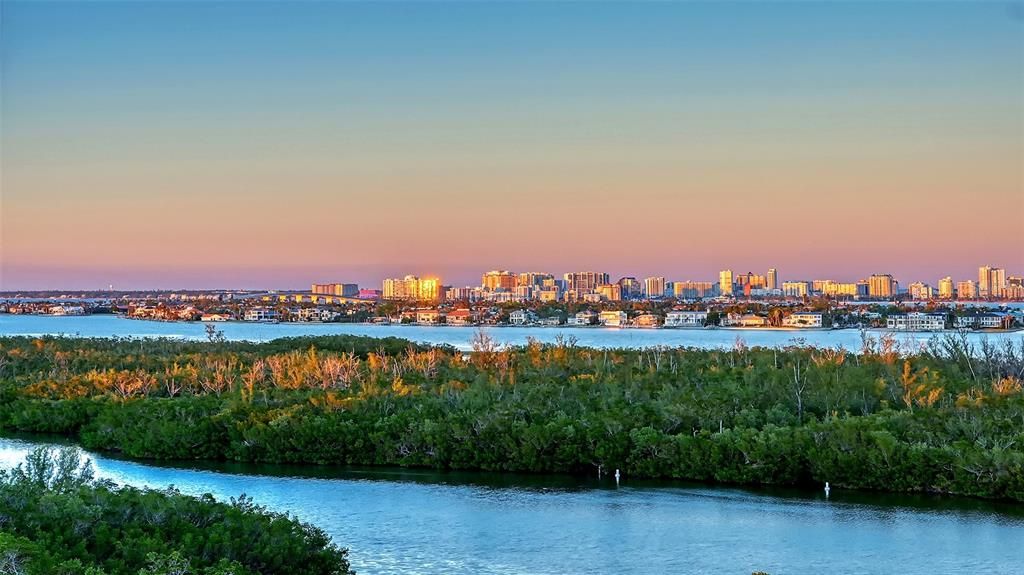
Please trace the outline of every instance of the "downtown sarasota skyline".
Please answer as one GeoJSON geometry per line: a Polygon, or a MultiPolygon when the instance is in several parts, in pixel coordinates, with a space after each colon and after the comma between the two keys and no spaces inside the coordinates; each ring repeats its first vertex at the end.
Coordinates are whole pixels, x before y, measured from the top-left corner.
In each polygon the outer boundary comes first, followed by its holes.
{"type": "Polygon", "coordinates": [[[448,285],[472,285],[486,269],[607,270],[610,274],[714,281],[725,267],[740,273],[775,266],[789,279],[853,281],[888,272],[907,282],[976,277],[978,266],[990,262],[1018,275],[1024,268],[1024,12],[1019,3],[974,2],[649,3],[641,11],[627,3],[35,2],[15,0],[2,3],[2,194],[0,198],[0,290],[67,289],[303,288],[311,281],[347,280],[367,286],[410,273],[441,276],[448,285]]]}

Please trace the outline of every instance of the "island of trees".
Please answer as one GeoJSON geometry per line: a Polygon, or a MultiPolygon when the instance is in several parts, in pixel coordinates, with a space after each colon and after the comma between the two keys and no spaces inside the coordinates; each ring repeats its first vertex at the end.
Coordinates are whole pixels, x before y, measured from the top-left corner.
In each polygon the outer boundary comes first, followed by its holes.
{"type": "Polygon", "coordinates": [[[481,333],[470,352],[412,344],[406,340],[342,336],[280,339],[267,343],[13,337],[0,339],[0,426],[3,430],[67,435],[90,449],[115,451],[136,458],[225,460],[348,465],[389,465],[591,475],[620,469],[625,477],[656,477],[712,482],[814,486],[951,494],[1024,501],[1024,344],[972,344],[958,334],[946,334],[917,349],[901,349],[894,339],[866,337],[858,353],[793,344],[783,348],[749,348],[739,341],[730,349],[592,349],[577,346],[572,339],[501,348],[481,333]]]}
{"type": "Polygon", "coordinates": [[[211,496],[190,497],[171,489],[146,491],[94,479],[90,462],[81,460],[78,449],[37,448],[28,455],[25,462],[12,470],[0,470],[0,573],[11,575],[255,575],[275,574],[342,575],[350,573],[346,550],[338,549],[320,529],[281,514],[267,511],[243,496],[228,503],[215,501],[211,496]]]}

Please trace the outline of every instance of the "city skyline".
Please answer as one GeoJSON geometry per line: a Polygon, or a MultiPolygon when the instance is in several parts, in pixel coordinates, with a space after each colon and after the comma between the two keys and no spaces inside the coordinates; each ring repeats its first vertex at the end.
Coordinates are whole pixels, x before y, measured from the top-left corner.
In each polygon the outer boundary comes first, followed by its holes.
{"type": "MultiPolygon", "coordinates": [[[[68,291],[176,291],[261,290],[299,292],[361,298],[364,291],[376,291],[386,299],[407,299],[404,294],[419,294],[423,289],[432,294],[424,299],[438,299],[447,290],[482,289],[489,292],[514,291],[518,286],[559,284],[559,290],[577,291],[577,295],[596,292],[602,287],[619,284],[628,280],[637,293],[670,292],[672,288],[690,289],[699,284],[708,287],[714,286],[716,295],[734,295],[733,288],[741,289],[745,286],[778,291],[780,295],[810,295],[815,292],[828,296],[851,296],[857,293],[854,288],[861,284],[873,294],[886,295],[910,294],[915,299],[949,299],[955,294],[971,297],[1004,297],[1002,293],[993,293],[989,286],[994,285],[1001,289],[1012,283],[1019,286],[1024,279],[1018,270],[988,264],[976,267],[976,274],[960,276],[951,273],[939,278],[907,278],[897,274],[879,271],[849,279],[821,274],[788,277],[773,267],[742,272],[733,268],[719,269],[714,278],[689,275],[649,275],[588,270],[584,271],[550,271],[531,268],[516,270],[493,268],[476,271],[472,279],[462,281],[437,274],[399,273],[363,280],[329,274],[298,281],[295,285],[251,286],[221,286],[196,288],[159,286],[136,288],[111,284],[87,288],[29,288],[18,290],[0,289],[0,292],[68,291]],[[389,294],[403,294],[392,298],[389,294]]],[[[737,290],[736,297],[744,297],[737,290]]]]}
{"type": "Polygon", "coordinates": [[[875,273],[892,273],[907,282],[974,277],[981,258],[1011,270],[1024,269],[1019,226],[1024,220],[1024,17],[1002,3],[652,4],[638,11],[625,4],[157,3],[41,3],[14,0],[2,3],[3,99],[0,289],[303,287],[311,276],[370,284],[381,277],[436,274],[460,285],[496,263],[510,269],[603,269],[614,274],[713,280],[724,266],[741,273],[776,266],[781,277],[854,281],[875,273]]]}

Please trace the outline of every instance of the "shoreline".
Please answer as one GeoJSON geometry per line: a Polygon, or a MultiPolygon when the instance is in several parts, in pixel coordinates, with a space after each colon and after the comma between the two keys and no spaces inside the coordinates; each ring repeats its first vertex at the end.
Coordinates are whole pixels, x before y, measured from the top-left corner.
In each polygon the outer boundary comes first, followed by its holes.
{"type": "MultiPolygon", "coordinates": [[[[472,324],[450,325],[441,323],[437,324],[364,322],[282,321],[275,322],[231,320],[210,321],[128,317],[120,314],[88,314],[66,315],[36,314],[0,314],[0,318],[6,316],[62,319],[100,317],[111,317],[124,320],[172,324],[188,324],[215,325],[222,324],[256,326],[278,325],[283,326],[296,326],[315,325],[319,326],[348,325],[367,327],[395,327],[499,329],[510,328],[533,329],[556,329],[625,331],[629,330],[656,331],[660,330],[697,332],[704,331],[728,331],[740,333],[775,332],[800,333],[819,333],[849,331],[881,332],[895,334],[956,334],[961,332],[957,329],[931,330],[901,330],[882,327],[862,327],[856,326],[808,328],[775,326],[768,327],[716,326],[680,326],[676,327],[656,326],[633,326],[571,325],[567,324],[551,325],[472,324]]],[[[1024,326],[1007,329],[967,329],[965,333],[982,335],[989,334],[1011,334],[1024,332],[1024,326]]]]}
{"type": "MultiPolygon", "coordinates": [[[[157,469],[204,471],[234,475],[247,478],[297,478],[346,480],[349,476],[384,476],[375,479],[399,483],[414,482],[443,485],[485,485],[493,487],[496,482],[503,484],[500,488],[521,489],[524,485],[546,490],[567,487],[599,490],[615,488],[614,477],[608,471],[601,476],[563,472],[501,471],[478,468],[440,469],[426,465],[367,465],[297,462],[258,462],[241,460],[204,458],[194,459],[169,459],[128,456],[119,451],[85,446],[78,437],[60,434],[30,432],[0,428],[0,442],[6,441],[76,447],[87,454],[157,469]],[[435,482],[421,481],[429,476],[441,476],[435,482]],[[232,466],[252,470],[231,471],[232,466]]],[[[691,480],[674,478],[633,475],[622,480],[630,487],[654,490],[692,488],[712,490],[721,489],[736,489],[760,496],[782,496],[812,500],[819,499],[821,492],[817,483],[795,484],[691,480]]],[[[902,498],[918,498],[935,503],[974,506],[980,505],[991,506],[993,512],[1012,516],[1024,514],[1024,501],[1010,498],[993,498],[940,491],[904,491],[851,487],[834,483],[833,497],[841,492],[849,499],[902,498]]],[[[858,504],[877,505],[881,503],[864,501],[858,504]]]]}

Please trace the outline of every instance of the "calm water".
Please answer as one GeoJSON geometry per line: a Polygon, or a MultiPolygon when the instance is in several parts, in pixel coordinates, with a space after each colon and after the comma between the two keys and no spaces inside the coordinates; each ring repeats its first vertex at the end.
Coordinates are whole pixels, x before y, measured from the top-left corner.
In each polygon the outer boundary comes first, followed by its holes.
{"type": "MultiPolygon", "coordinates": [[[[673,573],[744,574],[760,568],[771,573],[918,574],[959,573],[1018,574],[1024,561],[1024,506],[957,499],[832,492],[831,498],[793,491],[765,492],[683,485],[615,483],[507,475],[402,471],[344,471],[333,473],[314,467],[216,465],[198,469],[153,466],[92,455],[100,476],[124,484],[159,487],[173,484],[191,495],[209,492],[222,499],[244,492],[270,508],[294,514],[325,529],[340,544],[350,547],[353,566],[364,575],[429,573],[474,574],[634,574],[673,573]]],[[[0,438],[0,466],[15,465],[36,442],[0,438]]]]}
{"type": "MultiPolygon", "coordinates": [[[[809,344],[831,347],[841,346],[850,350],[860,350],[861,334],[856,330],[809,331],[805,330],[667,329],[555,328],[491,327],[484,330],[500,343],[525,344],[529,336],[544,342],[553,342],[559,335],[576,337],[579,345],[591,347],[647,347],[659,345],[705,347],[732,347],[739,337],[750,346],[782,346],[791,344],[799,337],[809,344]]],[[[60,317],[0,314],[0,335],[27,335],[58,334],[88,337],[164,337],[206,339],[204,325],[197,322],[188,323],[129,320],[110,315],[60,317]]],[[[230,322],[216,324],[229,340],[265,341],[281,337],[305,335],[351,334],[381,337],[394,336],[431,344],[449,344],[461,349],[469,349],[472,336],[480,329],[473,327],[420,326],[353,324],[301,324],[293,323],[271,324],[230,322]]],[[[970,334],[971,340],[977,343],[984,338],[994,342],[1009,340],[1017,343],[1024,342],[1024,331],[1009,333],[970,334]]],[[[896,333],[897,340],[909,349],[922,345],[936,335],[929,333],[896,333]]],[[[876,330],[871,333],[876,337],[882,332],[876,330]]]]}

